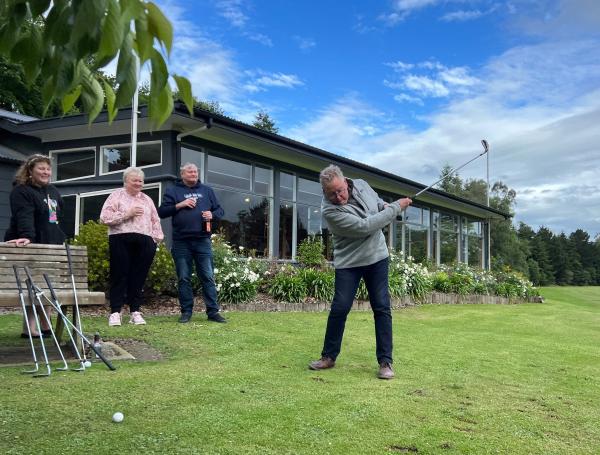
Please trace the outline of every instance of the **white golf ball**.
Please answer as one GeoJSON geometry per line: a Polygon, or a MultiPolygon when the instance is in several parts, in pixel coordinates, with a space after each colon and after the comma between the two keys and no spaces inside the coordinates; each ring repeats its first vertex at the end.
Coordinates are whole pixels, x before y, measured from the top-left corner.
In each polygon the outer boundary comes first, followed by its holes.
{"type": "Polygon", "coordinates": [[[84,367],[87,368],[91,367],[92,364],[91,363],[89,360],[86,360],[84,363],[84,367]]]}
{"type": "Polygon", "coordinates": [[[124,417],[123,413],[119,412],[115,412],[117,413],[114,413],[112,418],[113,422],[118,423],[122,422],[124,418],[124,417]]]}

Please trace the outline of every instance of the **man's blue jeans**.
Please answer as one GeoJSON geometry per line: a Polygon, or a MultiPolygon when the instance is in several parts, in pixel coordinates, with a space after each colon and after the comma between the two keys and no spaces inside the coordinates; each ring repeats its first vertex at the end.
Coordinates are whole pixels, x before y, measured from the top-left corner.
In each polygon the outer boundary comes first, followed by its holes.
{"type": "Polygon", "coordinates": [[[392,321],[388,283],[388,258],[371,265],[335,270],[335,293],[328,319],[322,356],[331,358],[335,360],[340,353],[342,340],[347,316],[352,306],[361,278],[364,278],[369,295],[370,302],[374,317],[376,338],[376,355],[378,363],[385,362],[392,363],[393,340],[392,333],[392,321]]]}
{"type": "Polygon", "coordinates": [[[196,239],[176,240],[173,241],[172,254],[175,263],[178,280],[178,287],[179,299],[182,313],[192,313],[193,308],[194,298],[191,277],[194,262],[196,267],[196,272],[202,284],[203,295],[207,314],[210,316],[217,313],[220,310],[217,302],[217,292],[214,278],[213,267],[213,261],[211,240],[208,236],[196,239]]]}

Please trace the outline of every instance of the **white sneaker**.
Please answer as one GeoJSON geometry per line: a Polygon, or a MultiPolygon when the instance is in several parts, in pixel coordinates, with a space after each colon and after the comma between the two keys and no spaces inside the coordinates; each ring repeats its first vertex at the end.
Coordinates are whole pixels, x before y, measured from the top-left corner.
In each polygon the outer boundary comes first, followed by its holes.
{"type": "Polygon", "coordinates": [[[119,312],[115,312],[110,314],[108,324],[110,326],[121,326],[121,315],[119,312]]]}
{"type": "Polygon", "coordinates": [[[147,323],[146,322],[142,316],[141,312],[132,312],[131,314],[129,323],[131,324],[140,325],[144,325],[147,323]]]}

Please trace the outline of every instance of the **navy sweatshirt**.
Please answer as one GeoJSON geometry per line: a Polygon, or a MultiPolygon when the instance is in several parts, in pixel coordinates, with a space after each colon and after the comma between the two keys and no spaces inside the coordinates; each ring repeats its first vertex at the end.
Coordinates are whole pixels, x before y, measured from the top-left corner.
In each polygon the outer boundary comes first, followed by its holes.
{"type": "Polygon", "coordinates": [[[42,187],[26,184],[22,184],[14,187],[10,195],[11,218],[9,227],[5,234],[5,241],[23,238],[29,239],[32,243],[53,244],[62,244],[65,239],[65,235],[60,228],[59,223],[62,213],[63,201],[57,189],[52,184],[42,187]]]}
{"type": "Polygon", "coordinates": [[[220,205],[212,188],[199,182],[195,185],[191,187],[186,186],[180,179],[175,184],[167,189],[163,196],[162,204],[158,209],[159,218],[165,218],[172,217],[173,235],[173,240],[178,240],[191,239],[201,237],[208,237],[212,234],[204,230],[202,225],[203,223],[202,212],[210,210],[213,216],[213,221],[217,220],[223,217],[224,211],[220,205]],[[195,208],[183,208],[179,210],[175,207],[177,203],[181,202],[191,197],[197,197],[195,208]]]}

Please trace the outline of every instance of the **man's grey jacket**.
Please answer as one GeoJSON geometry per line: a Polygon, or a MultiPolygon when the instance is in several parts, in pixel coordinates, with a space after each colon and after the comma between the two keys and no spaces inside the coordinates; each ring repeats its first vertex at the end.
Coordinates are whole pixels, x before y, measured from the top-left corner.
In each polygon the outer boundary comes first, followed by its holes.
{"type": "Polygon", "coordinates": [[[322,204],[322,213],[333,235],[334,257],[334,265],[336,269],[370,265],[388,257],[389,253],[382,229],[397,217],[401,212],[400,204],[396,201],[385,205],[376,192],[363,179],[347,180],[352,183],[352,196],[358,204],[351,202],[344,205],[335,205],[324,197],[322,204]]]}

